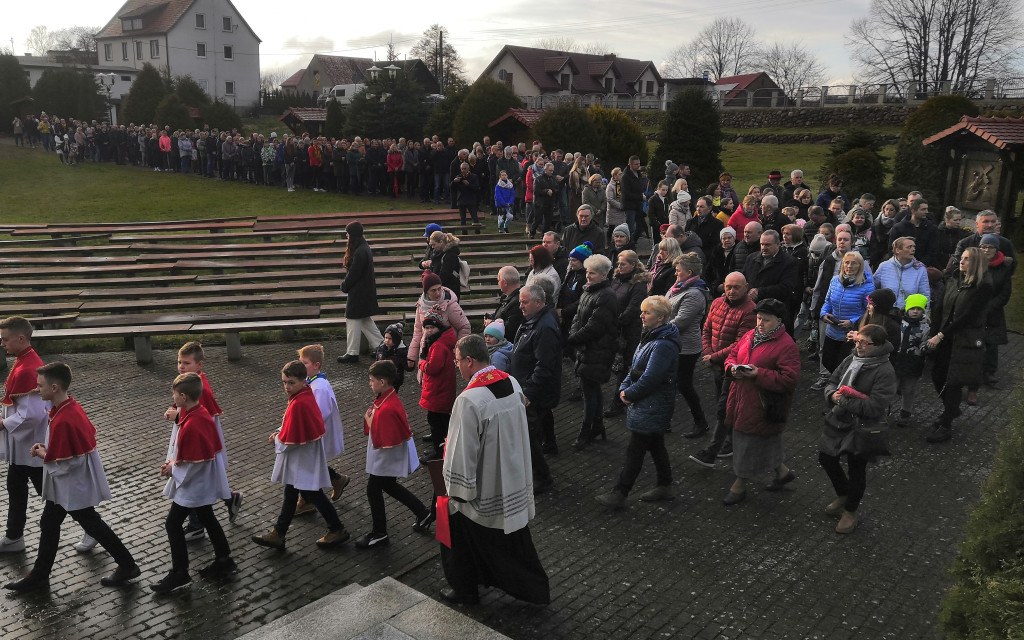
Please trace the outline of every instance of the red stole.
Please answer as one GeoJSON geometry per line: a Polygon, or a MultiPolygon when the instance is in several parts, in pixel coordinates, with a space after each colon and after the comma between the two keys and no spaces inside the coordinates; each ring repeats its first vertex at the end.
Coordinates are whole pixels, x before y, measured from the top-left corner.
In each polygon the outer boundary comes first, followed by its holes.
{"type": "Polygon", "coordinates": [[[179,408],[179,427],[177,447],[177,458],[175,462],[203,462],[211,460],[222,450],[222,445],[215,423],[207,410],[201,403],[190,409],[179,408]]]}
{"type": "Polygon", "coordinates": [[[210,416],[220,416],[223,412],[215,400],[211,387],[205,374],[201,372],[199,374],[203,383],[203,391],[200,398],[200,404],[206,408],[210,416]]]}
{"type": "Polygon", "coordinates": [[[510,378],[509,374],[506,373],[497,369],[492,369],[492,370],[482,373],[473,378],[466,388],[469,389],[480,387],[487,386],[505,379],[510,378]]]}
{"type": "Polygon", "coordinates": [[[371,436],[371,440],[375,449],[395,447],[402,444],[411,438],[412,434],[404,407],[393,388],[383,397],[375,400],[364,416],[364,433],[371,436]]]}
{"type": "Polygon", "coordinates": [[[45,364],[32,347],[28,347],[16,356],[16,360],[6,380],[4,396],[1,403],[6,406],[12,406],[14,398],[34,392],[37,388],[37,377],[36,370],[45,364]]]}
{"type": "Polygon", "coordinates": [[[284,415],[281,428],[278,434],[278,440],[284,445],[300,445],[320,439],[325,435],[325,426],[322,415],[311,388],[307,385],[300,391],[290,397],[288,406],[284,415]]]}
{"type": "Polygon", "coordinates": [[[88,454],[96,449],[96,429],[87,417],[82,407],[70,396],[66,401],[51,409],[49,413],[49,436],[44,463],[54,462],[88,454]]]}

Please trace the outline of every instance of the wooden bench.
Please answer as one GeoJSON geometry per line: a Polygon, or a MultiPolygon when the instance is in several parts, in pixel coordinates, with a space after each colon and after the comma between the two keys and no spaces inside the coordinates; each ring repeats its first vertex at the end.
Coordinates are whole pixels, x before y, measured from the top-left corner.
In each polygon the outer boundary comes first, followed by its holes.
{"type": "MultiPolygon", "coordinates": [[[[5,281],[3,287],[8,290],[15,288],[43,288],[51,286],[74,287],[135,285],[139,284],[139,279],[132,277],[117,277],[111,278],[28,278],[5,281]]],[[[179,275],[162,275],[158,280],[152,281],[153,285],[166,287],[172,284],[182,284],[196,280],[197,276],[187,274],[179,275]]]]}
{"type": "Polygon", "coordinates": [[[116,327],[89,327],[49,329],[36,330],[33,334],[33,340],[58,339],[106,338],[124,337],[133,339],[137,363],[142,365],[151,363],[153,359],[151,337],[157,335],[187,334],[193,325],[189,323],[178,324],[136,326],[132,325],[116,327]]]}
{"type": "Polygon", "coordinates": [[[252,228],[255,222],[255,218],[249,218],[222,222],[182,223],[138,223],[134,224],[114,223],[99,223],[92,225],[65,226],[57,225],[47,225],[41,228],[16,228],[9,234],[16,237],[46,235],[55,238],[66,236],[95,234],[100,232],[107,233],[129,233],[141,231],[206,231],[210,233],[220,233],[232,229],[245,229],[252,228]]]}
{"type": "MultiPolygon", "coordinates": [[[[17,248],[23,248],[36,247],[44,245],[52,247],[75,247],[79,241],[90,241],[106,239],[110,238],[112,234],[108,233],[97,233],[93,234],[62,238],[23,238],[16,240],[4,240],[0,241],[0,251],[6,253],[17,248]]],[[[0,233],[8,233],[13,232],[14,228],[8,229],[0,229],[0,233]]]]}
{"type": "Polygon", "coordinates": [[[71,275],[105,273],[139,273],[168,271],[174,267],[174,263],[155,263],[151,264],[121,264],[107,265],[73,266],[51,265],[43,267],[38,266],[32,267],[0,268],[0,279],[7,279],[17,276],[39,277],[44,276],[71,275]]]}
{"type": "Polygon", "coordinates": [[[139,326],[171,324],[221,323],[254,320],[266,321],[273,320],[293,320],[301,318],[319,317],[320,306],[302,306],[300,307],[273,307],[253,309],[231,309],[152,313],[144,314],[137,313],[114,315],[80,316],[73,322],[72,327],[94,327],[139,326]]]}
{"type": "Polygon", "coordinates": [[[268,242],[277,237],[288,236],[304,237],[308,234],[306,230],[298,229],[285,235],[275,231],[264,232],[252,231],[241,231],[212,235],[208,233],[180,233],[123,235],[112,235],[108,242],[117,244],[148,243],[194,242],[204,240],[217,242],[229,239],[234,240],[256,239],[268,242]]]}

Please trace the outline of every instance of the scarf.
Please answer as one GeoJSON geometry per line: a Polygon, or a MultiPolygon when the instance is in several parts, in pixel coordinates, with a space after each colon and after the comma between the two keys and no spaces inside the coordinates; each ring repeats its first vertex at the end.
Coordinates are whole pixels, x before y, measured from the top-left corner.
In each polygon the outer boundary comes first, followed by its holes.
{"type": "Polygon", "coordinates": [[[1001,266],[1004,262],[1005,256],[1001,251],[997,251],[996,256],[989,262],[989,267],[996,267],[1001,266]]]}
{"type": "Polygon", "coordinates": [[[781,323],[773,330],[765,334],[759,332],[759,330],[755,327],[751,345],[751,351],[758,346],[772,339],[780,330],[784,330],[785,325],[781,323]]]}
{"type": "Polygon", "coordinates": [[[861,357],[854,354],[849,366],[842,376],[839,382],[839,386],[853,387],[853,384],[857,376],[862,369],[871,369],[889,361],[889,356],[887,352],[879,355],[861,357]]]}
{"type": "Polygon", "coordinates": [[[497,350],[502,348],[509,343],[508,343],[507,339],[503,338],[499,341],[492,345],[487,345],[488,354],[492,356],[497,350]]]}
{"type": "Polygon", "coordinates": [[[510,180],[506,179],[504,180],[498,180],[497,186],[503,189],[515,189],[513,184],[510,180]]]}
{"type": "Polygon", "coordinates": [[[676,282],[670,289],[667,296],[668,298],[672,298],[691,286],[695,286],[699,280],[701,285],[705,284],[698,276],[694,276],[683,282],[676,282]]]}
{"type": "Polygon", "coordinates": [[[856,277],[851,275],[841,274],[840,279],[841,284],[845,287],[849,287],[855,283],[856,277]]]}

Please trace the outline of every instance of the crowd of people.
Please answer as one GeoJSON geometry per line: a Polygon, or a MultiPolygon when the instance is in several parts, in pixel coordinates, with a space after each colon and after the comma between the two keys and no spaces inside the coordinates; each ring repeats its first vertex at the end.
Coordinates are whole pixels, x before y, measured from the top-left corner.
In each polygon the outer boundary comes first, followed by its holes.
{"type": "MultiPolygon", "coordinates": [[[[368,376],[376,399],[366,415],[368,495],[374,526],[356,545],[365,548],[388,543],[382,493],[388,493],[412,511],[417,532],[436,522],[451,602],[477,602],[477,584],[498,585],[519,599],[548,602],[548,584],[528,532],[535,497],[553,488],[556,480],[545,458],[562,454],[552,410],[563,402],[582,402],[575,451],[607,439],[606,420],[624,414],[629,437],[618,482],[596,500],[609,508],[624,508],[649,451],[656,469],[655,486],[639,497],[646,501],[671,500],[676,494],[665,438],[678,427],[686,439],[706,441],[688,459],[708,469],[730,457],[735,480],[721,502],[730,507],[746,501],[751,483],[766,476],[765,491],[782,491],[798,477],[786,462],[784,434],[806,356],[819,374],[812,386],[824,405],[818,460],[837,497],[824,510],[838,517],[837,533],[853,533],[871,461],[888,453],[889,428],[917,426],[918,384],[928,367],[943,412],[922,434],[929,444],[949,441],[963,401],[977,405],[979,386],[998,383],[998,347],[1007,342],[1004,314],[1017,257],[993,210],[979,211],[965,230],[960,210],[945,208],[940,224],[919,192],[878,204],[872,193],[849,199],[838,175],[815,198],[797,169],[783,185],[780,170],[739,198],[728,174],[691,196],[688,166],[667,162],[664,176],[653,187],[636,157],[604,174],[597,159],[585,154],[546,153],[539,141],[529,150],[485,142],[469,151],[428,139],[421,143],[370,140],[363,158],[384,152],[384,164],[320,182],[311,164],[282,178],[332,190],[355,189],[438,200],[452,194],[466,217],[490,202],[501,230],[523,213],[528,235],[542,240],[528,252],[526,274],[509,264],[498,271],[499,300],[477,336],[462,309],[460,239],[437,224],[426,225],[420,295],[408,344],[401,323],[380,332],[371,320],[378,311],[373,255],[357,221],[349,225],[344,259],[348,348],[339,363],[357,364],[364,335],[377,350],[368,376]],[[405,411],[394,393],[413,376],[429,430],[419,456],[405,411]],[[437,469],[429,507],[395,481],[422,465],[437,469]],[[703,399],[694,382],[698,366],[710,370],[714,396],[703,399]],[[431,169],[413,179],[404,158],[410,151],[431,169]],[[688,420],[675,415],[677,392],[690,410],[688,420]],[[652,245],[646,261],[636,246],[645,235],[652,245]],[[457,373],[470,384],[458,394],[457,373]]],[[[65,511],[118,558],[118,570],[106,583],[120,585],[139,575],[133,560],[90,509],[108,495],[98,463],[83,464],[81,473],[93,478],[88,503],[64,501],[78,490],[62,488],[50,466],[93,455],[95,431],[79,424],[69,458],[46,460],[58,430],[51,410],[48,446],[43,400],[62,404],[71,373],[48,371],[30,349],[31,328],[11,318],[0,325],[5,348],[19,359],[8,380],[5,415],[11,512],[24,511],[30,481],[48,502],[41,525],[49,542],[65,511]],[[25,412],[32,412],[43,430],[24,439],[25,412]]],[[[252,541],[281,549],[296,509],[321,512],[329,526],[320,546],[340,545],[350,538],[322,488],[339,496],[349,478],[326,465],[342,446],[334,392],[322,380],[323,349],[314,344],[281,371],[290,400],[281,430],[270,436],[278,455],[272,479],[285,485],[282,511],[272,529],[252,541]]],[[[172,505],[167,521],[173,568],[153,589],[168,592],[190,583],[184,534],[206,530],[218,557],[201,575],[222,577],[235,567],[210,506],[223,499],[231,518],[242,500],[227,484],[215,403],[206,402],[199,370],[180,369],[174,385],[176,427],[164,470],[172,505]],[[194,416],[203,426],[191,430],[181,415],[194,416]]],[[[44,584],[52,562],[52,542],[45,543],[33,574],[7,587],[23,592],[44,584]]],[[[0,551],[23,549],[24,515],[10,520],[0,551]]],[[[316,148],[329,142],[273,136],[263,149],[316,148]]],[[[239,169],[221,156],[213,162],[237,179],[239,169]]],[[[229,136],[201,131],[198,140],[229,136]]]]}

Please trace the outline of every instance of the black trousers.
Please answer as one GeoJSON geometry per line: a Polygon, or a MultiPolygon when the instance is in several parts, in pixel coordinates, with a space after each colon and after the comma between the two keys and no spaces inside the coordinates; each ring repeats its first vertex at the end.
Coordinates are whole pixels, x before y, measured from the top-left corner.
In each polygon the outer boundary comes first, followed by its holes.
{"type": "Polygon", "coordinates": [[[853,344],[846,340],[836,340],[825,336],[822,345],[822,355],[821,362],[824,367],[830,372],[834,371],[851,352],[853,344]]]}
{"type": "MultiPolygon", "coordinates": [[[[478,213],[479,205],[475,203],[473,204],[463,205],[459,205],[460,222],[464,225],[467,223],[467,211],[471,217],[474,224],[479,223],[479,218],[478,213]]],[[[480,233],[478,229],[476,233],[480,233]]]]}
{"type": "Polygon", "coordinates": [[[542,451],[542,435],[545,423],[550,422],[553,430],[553,417],[551,408],[541,409],[532,403],[526,407],[533,473],[535,483],[551,478],[551,472],[542,451]]]}
{"type": "Polygon", "coordinates": [[[601,390],[601,384],[596,381],[580,378],[580,384],[583,400],[583,423],[592,427],[603,419],[603,398],[601,390]]]}
{"type": "Polygon", "coordinates": [[[435,459],[443,457],[443,447],[448,434],[448,430],[451,417],[450,414],[428,411],[427,414],[427,420],[430,431],[431,442],[434,448],[431,459],[435,459]]]}
{"type": "Polygon", "coordinates": [[[227,540],[219,523],[213,512],[212,505],[206,505],[192,509],[173,502],[165,521],[165,525],[171,549],[172,566],[170,571],[179,572],[187,572],[189,565],[188,551],[182,525],[190,510],[194,510],[201,523],[206,530],[213,545],[216,558],[220,559],[230,556],[230,550],[227,540]]]}
{"type": "Polygon", "coordinates": [[[23,537],[27,516],[28,496],[28,486],[30,481],[37,495],[41,495],[41,488],[43,468],[24,465],[10,464],[8,468],[6,484],[8,495],[8,511],[6,527],[6,538],[13,540],[23,537]]]}
{"type": "Polygon", "coordinates": [[[451,549],[441,544],[441,560],[446,580],[459,595],[477,595],[478,585],[495,586],[518,599],[539,604],[548,604],[550,600],[549,580],[541,564],[527,526],[510,534],[506,534],[500,529],[492,529],[474,522],[460,513],[450,514],[451,549]]]}
{"type": "Polygon", "coordinates": [[[92,506],[68,512],[61,505],[47,500],[40,521],[40,537],[38,553],[32,572],[33,576],[49,576],[53,566],[58,549],[62,523],[68,514],[82,527],[86,534],[94,538],[115,560],[120,567],[131,567],[136,564],[132,556],[119,538],[101,518],[92,506]]]}
{"type": "Polygon", "coordinates": [[[398,483],[395,477],[371,475],[367,481],[366,492],[371,511],[374,534],[387,534],[387,522],[385,504],[383,493],[387,494],[404,505],[416,516],[417,520],[425,515],[429,510],[415,495],[402,485],[398,483]]]}
{"type": "Polygon", "coordinates": [[[716,455],[727,442],[731,445],[732,433],[732,425],[725,425],[728,396],[731,389],[732,379],[724,376],[724,367],[716,364],[713,369],[713,376],[716,392],[716,422],[708,450],[716,455]]]}
{"type": "Polygon", "coordinates": [[[837,496],[846,498],[845,511],[856,512],[866,490],[866,471],[868,459],[851,454],[841,454],[847,457],[848,474],[843,470],[839,456],[831,456],[819,451],[819,464],[825,471],[832,483],[837,496]]]}
{"type": "Polygon", "coordinates": [[[955,365],[951,362],[952,354],[952,340],[943,340],[935,352],[932,370],[932,377],[933,385],[943,404],[943,410],[939,417],[939,421],[946,426],[950,426],[953,420],[960,415],[960,407],[963,397],[963,386],[947,384],[949,368],[955,365]]]}
{"type": "Polygon", "coordinates": [[[658,486],[669,486],[672,482],[672,475],[669,457],[665,444],[664,433],[644,433],[630,432],[630,439],[628,443],[625,458],[625,462],[615,489],[624,495],[628,495],[641,471],[646,453],[650,452],[656,470],[658,486]]]}
{"type": "Polygon", "coordinates": [[[695,389],[693,381],[695,368],[701,357],[701,353],[694,354],[681,354],[678,359],[677,380],[677,388],[689,407],[694,424],[698,426],[707,424],[707,420],[704,414],[699,393],[695,389]]]}
{"type": "Polygon", "coordinates": [[[300,494],[304,501],[313,505],[325,520],[330,530],[334,531],[341,528],[342,524],[335,508],[322,491],[299,490],[287,483],[284,487],[284,498],[281,510],[275,526],[277,533],[283,536],[286,534],[294,515],[298,498],[300,494]]]}

